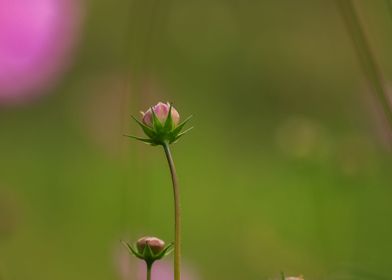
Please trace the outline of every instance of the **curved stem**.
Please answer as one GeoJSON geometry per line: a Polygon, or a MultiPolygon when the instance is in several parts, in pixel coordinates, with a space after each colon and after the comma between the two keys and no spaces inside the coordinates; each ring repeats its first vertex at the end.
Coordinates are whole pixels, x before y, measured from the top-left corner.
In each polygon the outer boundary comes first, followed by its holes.
{"type": "Polygon", "coordinates": [[[175,228],[175,237],[174,260],[174,280],[180,280],[180,271],[181,249],[181,224],[180,201],[180,197],[178,181],[175,167],[174,163],[168,143],[164,143],[163,146],[167,160],[169,165],[173,187],[174,200],[175,228]]]}
{"type": "Polygon", "coordinates": [[[152,264],[148,264],[147,262],[147,275],[146,279],[149,280],[151,280],[151,274],[152,264]]]}

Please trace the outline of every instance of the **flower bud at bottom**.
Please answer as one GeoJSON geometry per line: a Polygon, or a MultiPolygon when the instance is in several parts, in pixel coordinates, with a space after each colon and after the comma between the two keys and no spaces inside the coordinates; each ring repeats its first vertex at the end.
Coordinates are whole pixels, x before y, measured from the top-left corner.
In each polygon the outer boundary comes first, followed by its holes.
{"type": "Polygon", "coordinates": [[[165,242],[155,237],[141,237],[136,243],[137,248],[139,253],[142,254],[147,244],[151,249],[151,251],[155,254],[159,254],[165,247],[165,242]]]}

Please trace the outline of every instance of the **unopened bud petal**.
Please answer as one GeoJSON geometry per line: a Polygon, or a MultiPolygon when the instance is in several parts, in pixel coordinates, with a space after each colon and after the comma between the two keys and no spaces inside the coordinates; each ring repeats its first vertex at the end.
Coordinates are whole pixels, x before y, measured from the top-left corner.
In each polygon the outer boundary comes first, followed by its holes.
{"type": "MultiPolygon", "coordinates": [[[[143,115],[143,123],[148,126],[151,127],[153,126],[153,121],[152,110],[153,110],[158,119],[161,123],[162,124],[164,124],[168,116],[170,109],[170,104],[168,103],[164,103],[160,102],[154,106],[146,111],[143,115]]],[[[173,107],[172,106],[171,113],[172,119],[175,126],[179,125],[180,117],[178,111],[173,107]]]]}
{"type": "Polygon", "coordinates": [[[165,242],[158,238],[154,237],[142,237],[137,241],[136,245],[139,253],[143,254],[144,248],[148,245],[151,249],[151,251],[155,254],[157,254],[161,252],[165,247],[165,242]]]}

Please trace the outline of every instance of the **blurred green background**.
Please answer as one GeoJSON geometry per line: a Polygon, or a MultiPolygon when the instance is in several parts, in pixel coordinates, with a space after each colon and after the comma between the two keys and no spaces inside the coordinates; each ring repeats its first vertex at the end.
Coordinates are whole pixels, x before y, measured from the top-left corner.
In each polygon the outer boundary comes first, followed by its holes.
{"type": "MultiPolygon", "coordinates": [[[[48,95],[35,102],[0,109],[0,280],[123,279],[118,271],[118,255],[124,253],[120,239],[136,240],[141,235],[152,234],[172,241],[173,205],[169,173],[162,149],[124,138],[123,134],[143,134],[130,117],[159,101],[172,100],[183,118],[193,113],[194,130],[173,147],[182,190],[184,259],[186,263],[203,279],[276,279],[282,270],[288,275],[304,275],[305,279],[391,279],[392,223],[392,206],[391,139],[381,111],[362,73],[342,19],[333,1],[279,1],[193,0],[181,1],[133,0],[93,0],[85,3],[83,28],[72,66],[48,95]]],[[[387,78],[392,76],[392,18],[388,11],[387,1],[362,1],[356,2],[373,48],[387,78]]]]}

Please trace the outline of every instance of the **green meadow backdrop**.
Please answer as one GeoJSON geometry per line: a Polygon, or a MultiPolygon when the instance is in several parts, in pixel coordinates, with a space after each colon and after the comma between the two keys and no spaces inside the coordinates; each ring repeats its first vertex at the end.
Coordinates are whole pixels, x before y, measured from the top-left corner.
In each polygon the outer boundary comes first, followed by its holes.
{"type": "MultiPolygon", "coordinates": [[[[122,271],[126,251],[119,242],[123,239],[133,241],[145,234],[157,235],[168,241],[173,239],[173,207],[170,177],[162,149],[128,139],[123,134],[143,135],[131,117],[159,101],[173,101],[182,118],[192,114],[194,130],[173,146],[182,194],[184,263],[202,279],[278,279],[281,271],[288,275],[304,275],[305,279],[391,279],[392,222],[392,137],[381,108],[362,70],[342,17],[334,1],[171,0],[167,1],[143,0],[85,1],[80,38],[67,71],[46,95],[33,102],[0,108],[0,280],[118,280],[136,279],[137,260],[131,259],[128,277],[122,271]]],[[[382,70],[388,88],[392,75],[392,18],[387,1],[363,1],[356,1],[357,10],[376,59],[382,70]]]]}

